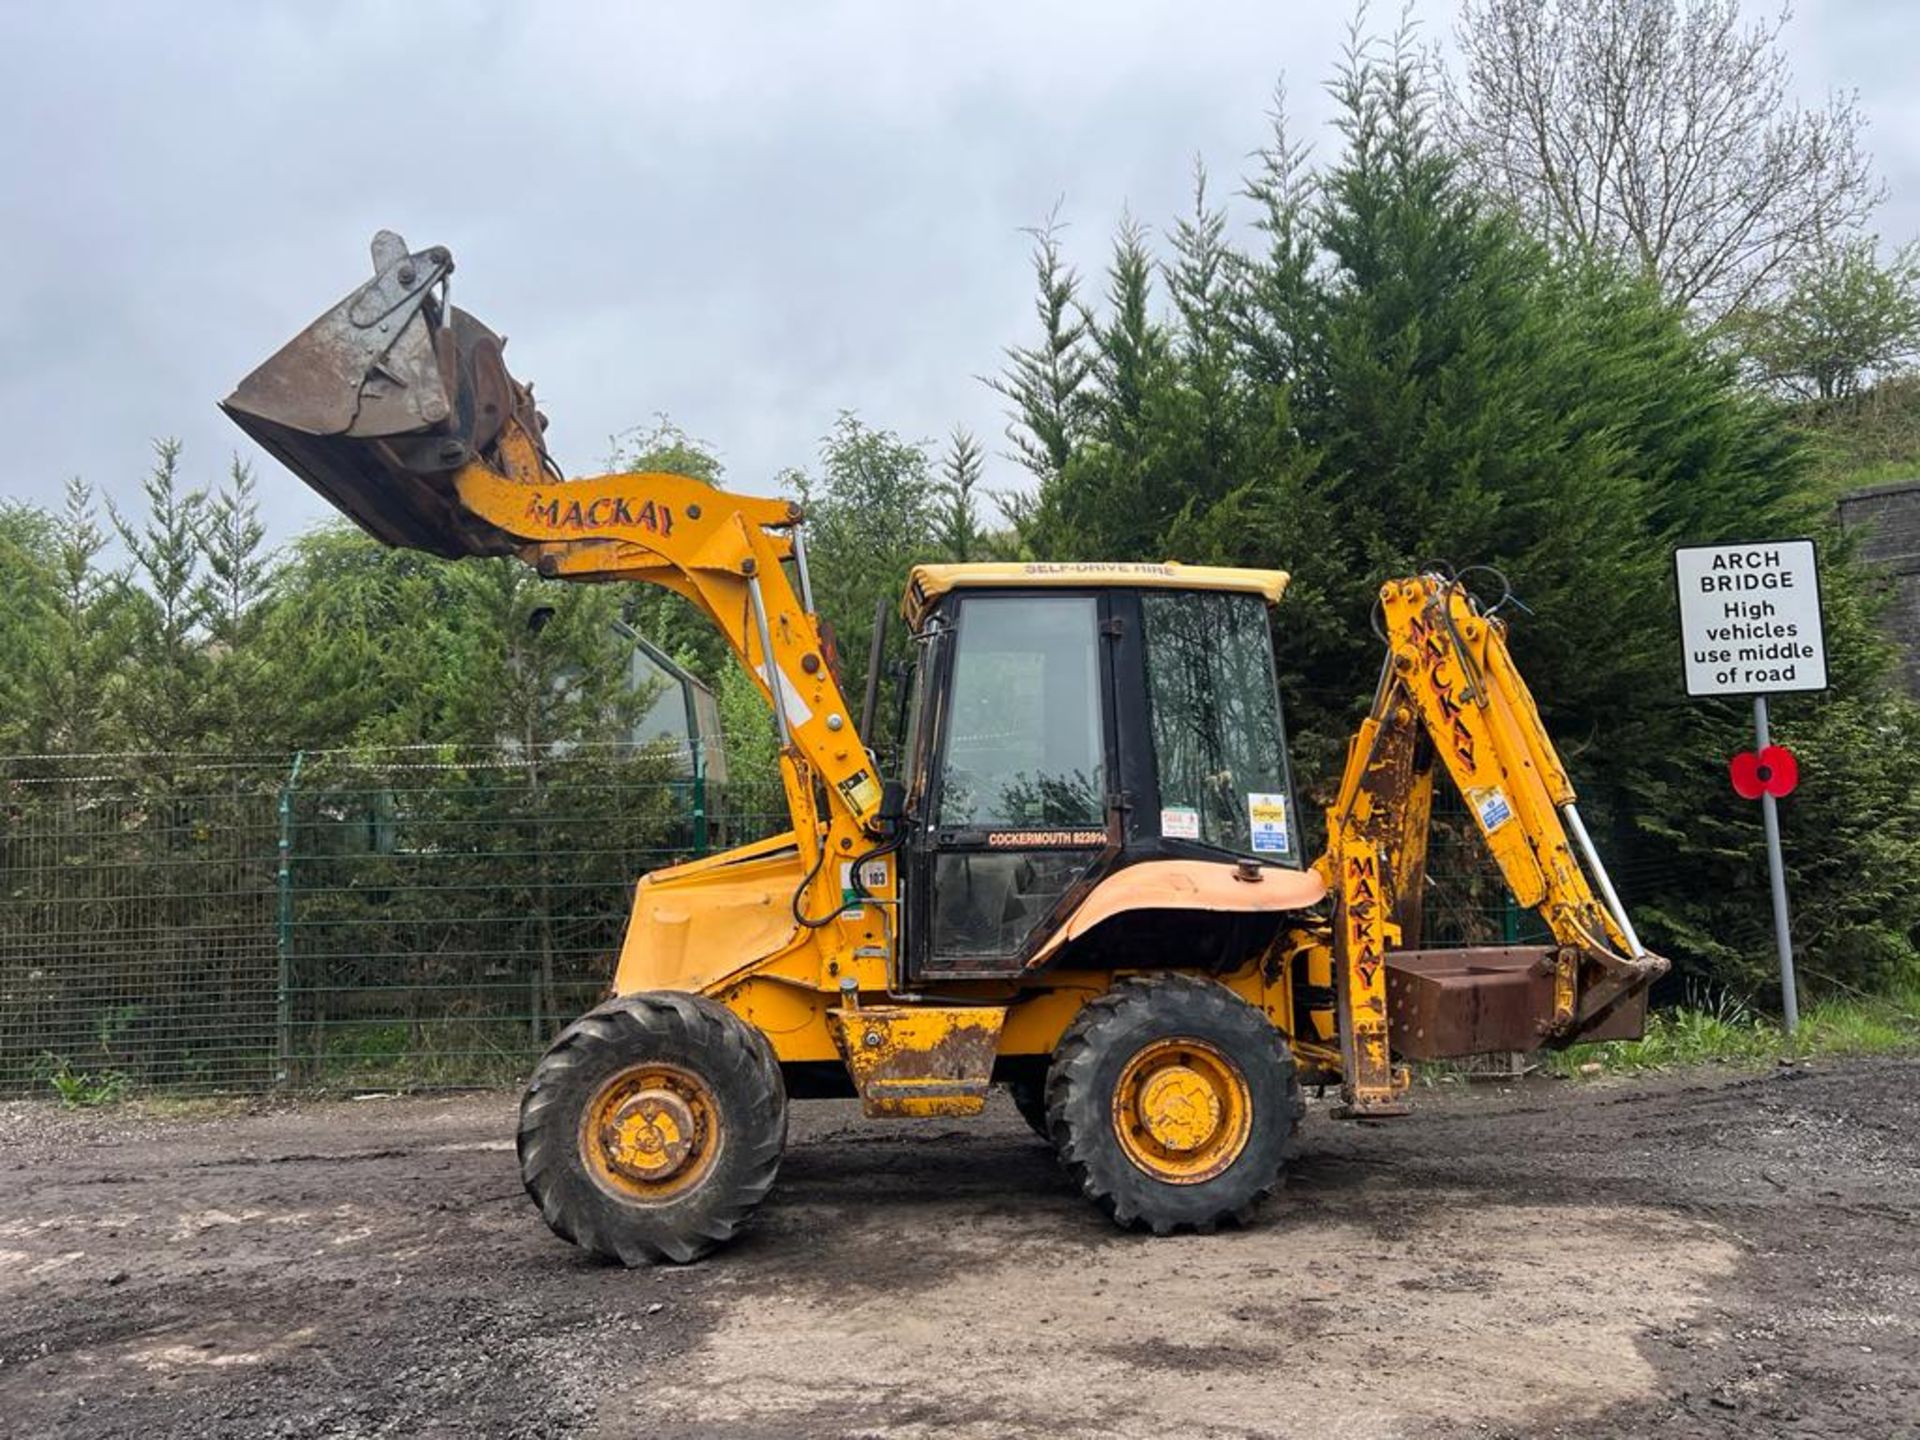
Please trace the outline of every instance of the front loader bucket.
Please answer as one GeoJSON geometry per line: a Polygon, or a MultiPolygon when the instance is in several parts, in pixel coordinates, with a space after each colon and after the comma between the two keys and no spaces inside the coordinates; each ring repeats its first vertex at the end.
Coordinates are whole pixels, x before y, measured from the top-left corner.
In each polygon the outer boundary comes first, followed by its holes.
{"type": "Polygon", "coordinates": [[[538,442],[542,426],[529,389],[514,380],[503,365],[503,340],[467,313],[447,305],[445,283],[454,266],[443,246],[410,253],[400,236],[381,230],[372,243],[375,276],[336,305],[242,381],[221,407],[242,429],[366,531],[386,543],[450,558],[511,553],[519,542],[463,508],[451,482],[453,474],[474,459],[487,457],[510,416],[538,442]]]}

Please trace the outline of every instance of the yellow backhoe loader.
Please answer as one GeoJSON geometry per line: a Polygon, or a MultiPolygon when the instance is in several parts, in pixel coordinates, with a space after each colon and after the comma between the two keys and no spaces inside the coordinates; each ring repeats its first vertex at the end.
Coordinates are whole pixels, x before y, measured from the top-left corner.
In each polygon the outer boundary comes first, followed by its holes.
{"type": "Polygon", "coordinates": [[[561,581],[647,581],[684,596],[716,625],[769,702],[792,826],[785,834],[641,877],[608,1000],[565,1029],[536,1068],[521,1105],[517,1150],[527,1190],[561,1238],[624,1263],[695,1260],[739,1231],[776,1179],[791,1097],[857,1096],[873,1117],[977,1114],[999,1082],[1089,1197],[1121,1224],[1163,1234],[1246,1218],[1281,1179],[1304,1109],[1302,1084],[1338,1084],[1343,1117],[1404,1114],[1410,1061],[1639,1035],[1649,985],[1668,965],[1642,947],[1582,825],[1571,784],[1509,654],[1505,624],[1447,575],[1390,579],[1378,591],[1385,654],[1369,714],[1351,740],[1322,855],[1305,854],[1271,649],[1285,573],[1170,563],[930,564],[914,569],[900,611],[913,644],[892,775],[879,762],[874,664],[857,715],[841,690],[813,603],[800,509],[664,473],[564,478],[547,454],[530,390],[508,374],[498,336],[447,301],[451,255],[382,233],[373,242],[374,276],[242,382],[223,407],[248,433],[378,539],[445,557],[512,556],[561,581]],[[1459,950],[1420,948],[1421,891],[1436,770],[1455,784],[1515,898],[1544,917],[1552,944],[1459,950]]]}

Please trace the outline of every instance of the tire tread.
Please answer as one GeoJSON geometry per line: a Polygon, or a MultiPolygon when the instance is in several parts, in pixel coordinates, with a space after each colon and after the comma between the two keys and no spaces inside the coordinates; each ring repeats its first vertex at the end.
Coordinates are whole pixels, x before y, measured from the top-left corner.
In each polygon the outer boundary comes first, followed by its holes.
{"type": "MultiPolygon", "coordinates": [[[[786,1139],[785,1085],[770,1045],[757,1030],[710,999],[682,992],[652,992],[615,998],[588,1012],[563,1031],[537,1066],[522,1099],[516,1142],[524,1187],[554,1234],[584,1250],[631,1267],[662,1262],[691,1263],[734,1238],[774,1185],[786,1139]],[[654,1044],[701,1055],[711,1077],[742,1077],[754,1087],[754,1108],[771,1103],[775,1119],[763,1134],[737,1137],[744,1161],[728,1179],[726,1193],[693,1210],[680,1224],[619,1225],[621,1207],[584,1174],[577,1157],[578,1112],[560,1103],[569,1083],[598,1065],[612,1069],[644,1056],[654,1044]]],[[[646,1219],[658,1223],[665,1212],[655,1212],[646,1219]]]]}
{"type": "MultiPolygon", "coordinates": [[[[1289,1046],[1262,1014],[1219,983],[1179,972],[1128,978],[1086,1003],[1058,1042],[1047,1074],[1046,1095],[1049,1138],[1076,1189],[1123,1228],[1145,1229],[1160,1237],[1184,1230],[1212,1234],[1223,1220],[1246,1224],[1283,1181],[1286,1162],[1299,1152],[1299,1120],[1305,1111],[1305,1101],[1289,1046]],[[1214,1010],[1222,1017],[1243,1015],[1250,1044],[1272,1043],[1283,1074],[1282,1120],[1289,1130],[1279,1148],[1273,1170],[1246,1197],[1200,1218],[1182,1218],[1148,1210],[1149,1189],[1111,1184],[1105,1174],[1120,1151],[1109,1126],[1078,1124],[1071,1103],[1076,1093],[1095,1088],[1101,1060],[1122,1043],[1121,1032],[1142,1007],[1173,1017],[1196,1006],[1214,1010]]],[[[1103,1095],[1095,1114],[1105,1114],[1107,1099],[1103,1095]]]]}

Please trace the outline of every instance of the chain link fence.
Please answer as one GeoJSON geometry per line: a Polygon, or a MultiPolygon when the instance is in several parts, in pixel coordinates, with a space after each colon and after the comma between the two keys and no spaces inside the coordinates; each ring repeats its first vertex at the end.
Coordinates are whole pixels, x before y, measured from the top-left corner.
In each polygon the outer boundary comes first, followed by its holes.
{"type": "MultiPolygon", "coordinates": [[[[0,759],[0,1097],[59,1094],[86,1103],[133,1091],[200,1092],[327,1091],[488,1085],[519,1079],[556,1031],[606,992],[636,879],[645,872],[785,827],[777,782],[752,780],[712,789],[683,743],[665,746],[426,748],[291,756],[116,756],[0,759]]],[[[1436,803],[1425,944],[1525,943],[1545,937],[1534,915],[1514,907],[1458,804],[1436,803]]]]}

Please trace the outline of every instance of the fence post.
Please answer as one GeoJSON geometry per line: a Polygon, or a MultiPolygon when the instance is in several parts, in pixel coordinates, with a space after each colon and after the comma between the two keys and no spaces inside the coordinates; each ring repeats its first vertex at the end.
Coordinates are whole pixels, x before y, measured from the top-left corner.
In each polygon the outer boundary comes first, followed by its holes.
{"type": "Polygon", "coordinates": [[[692,791],[694,830],[693,839],[695,856],[706,856],[709,842],[707,807],[707,792],[705,751],[706,737],[696,734],[692,739],[691,749],[694,773],[692,791]]]}
{"type": "Polygon", "coordinates": [[[293,801],[304,758],[304,750],[297,752],[278,799],[278,867],[276,881],[277,907],[276,945],[277,965],[277,1085],[286,1085],[291,1079],[293,1042],[291,1001],[293,900],[292,879],[293,801]]]}

